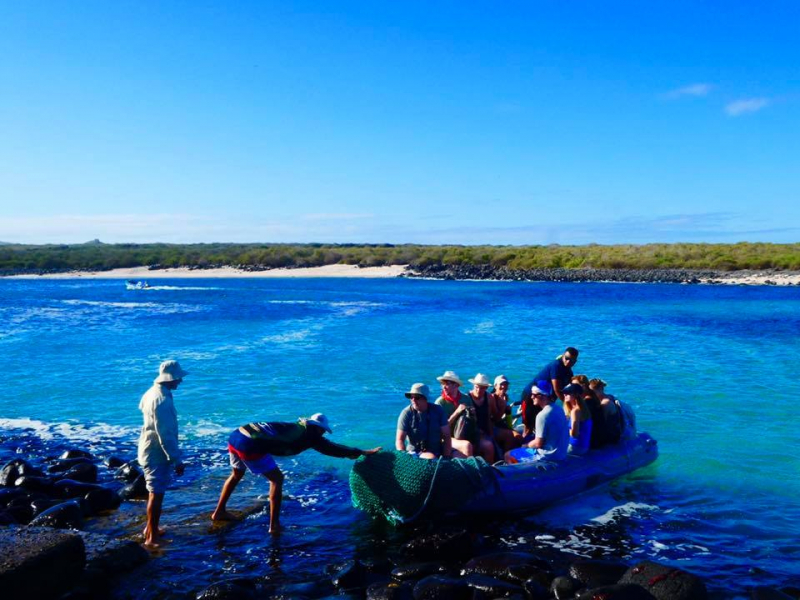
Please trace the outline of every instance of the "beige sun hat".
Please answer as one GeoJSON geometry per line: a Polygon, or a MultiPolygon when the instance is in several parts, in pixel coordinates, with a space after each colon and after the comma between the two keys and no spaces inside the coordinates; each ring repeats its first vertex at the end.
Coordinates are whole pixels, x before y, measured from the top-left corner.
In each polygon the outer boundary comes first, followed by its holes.
{"type": "Polygon", "coordinates": [[[508,379],[507,379],[505,375],[502,374],[497,376],[494,380],[494,387],[497,388],[503,383],[510,383],[508,379]]]}
{"type": "Polygon", "coordinates": [[[437,381],[441,382],[446,381],[456,382],[459,386],[463,385],[462,381],[454,371],[449,370],[444,372],[444,374],[438,377],[437,376],[437,381]]]}
{"type": "Polygon", "coordinates": [[[178,361],[174,360],[167,360],[162,362],[159,368],[159,375],[154,381],[154,383],[162,383],[176,381],[183,379],[183,378],[190,373],[182,369],[178,361]]]}
{"type": "Polygon", "coordinates": [[[470,378],[468,381],[473,384],[478,386],[485,387],[490,387],[491,383],[486,375],[482,373],[478,373],[474,378],[470,378]]]}
{"type": "Polygon", "coordinates": [[[430,392],[429,388],[426,384],[422,383],[414,383],[411,387],[410,391],[405,393],[405,396],[410,399],[414,395],[419,395],[424,396],[427,401],[430,397],[430,392]]]}
{"type": "Polygon", "coordinates": [[[307,424],[315,425],[322,428],[329,433],[332,433],[332,430],[329,424],[328,418],[324,414],[320,413],[316,413],[305,420],[307,424]]]}

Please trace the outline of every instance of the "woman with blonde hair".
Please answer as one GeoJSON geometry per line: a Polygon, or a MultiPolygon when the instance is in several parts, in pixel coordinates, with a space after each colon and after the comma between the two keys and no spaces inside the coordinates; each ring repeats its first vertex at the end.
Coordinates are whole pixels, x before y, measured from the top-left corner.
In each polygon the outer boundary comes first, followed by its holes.
{"type": "Polygon", "coordinates": [[[593,421],[591,413],[584,398],[584,389],[578,383],[572,383],[563,388],[564,400],[564,410],[570,421],[570,435],[568,451],[570,454],[583,455],[589,450],[593,426],[593,421]]]}

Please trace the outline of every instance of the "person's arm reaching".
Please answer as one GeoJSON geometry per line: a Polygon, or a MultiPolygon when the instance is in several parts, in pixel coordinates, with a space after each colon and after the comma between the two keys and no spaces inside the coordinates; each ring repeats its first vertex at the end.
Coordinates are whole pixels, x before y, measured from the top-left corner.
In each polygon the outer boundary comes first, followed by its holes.
{"type": "Polygon", "coordinates": [[[380,451],[381,447],[377,447],[369,450],[364,450],[339,444],[333,442],[322,436],[312,447],[319,452],[328,456],[340,458],[347,458],[356,459],[363,455],[369,455],[374,454],[380,451]]]}

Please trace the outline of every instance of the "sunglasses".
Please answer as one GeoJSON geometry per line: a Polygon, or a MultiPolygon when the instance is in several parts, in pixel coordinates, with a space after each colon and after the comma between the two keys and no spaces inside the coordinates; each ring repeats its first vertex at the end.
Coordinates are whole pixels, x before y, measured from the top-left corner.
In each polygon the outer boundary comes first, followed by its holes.
{"type": "Polygon", "coordinates": [[[410,400],[426,400],[427,402],[427,398],[425,396],[417,394],[414,394],[410,396],[410,400]]]}

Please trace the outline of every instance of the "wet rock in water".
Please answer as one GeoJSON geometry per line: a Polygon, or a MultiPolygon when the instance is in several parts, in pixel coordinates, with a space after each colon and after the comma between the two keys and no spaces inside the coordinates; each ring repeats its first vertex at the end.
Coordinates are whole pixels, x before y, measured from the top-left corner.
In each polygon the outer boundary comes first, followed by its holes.
{"type": "Polygon", "coordinates": [[[55,473],[61,473],[67,471],[73,467],[82,464],[92,464],[90,460],[86,458],[75,458],[73,459],[60,459],[47,468],[47,472],[52,474],[55,473]]]}
{"type": "Polygon", "coordinates": [[[410,563],[398,566],[391,571],[391,576],[400,581],[411,581],[421,579],[430,575],[441,574],[447,574],[448,568],[440,563],[428,562],[420,562],[418,563],[410,563]]]}
{"type": "Polygon", "coordinates": [[[413,586],[407,582],[390,582],[388,583],[378,583],[370,585],[367,589],[366,594],[367,600],[413,600],[413,586]]]}
{"type": "Polygon", "coordinates": [[[13,487],[14,488],[0,488],[0,506],[5,507],[9,502],[18,497],[26,495],[26,491],[22,489],[13,487]]]}
{"type": "Polygon", "coordinates": [[[148,497],[144,475],[140,475],[137,479],[121,488],[118,492],[120,498],[124,500],[137,499],[142,499],[148,497]]]}
{"type": "Polygon", "coordinates": [[[61,500],[52,499],[48,498],[38,498],[30,502],[32,510],[32,519],[38,516],[47,510],[60,503],[61,503],[61,500]]]}
{"type": "Polygon", "coordinates": [[[485,575],[501,579],[519,582],[521,573],[527,568],[534,568],[540,571],[546,571],[550,568],[546,562],[531,554],[520,552],[500,552],[477,557],[467,562],[462,572],[464,575],[473,574],[485,575]]]}
{"type": "Polygon", "coordinates": [[[338,567],[332,578],[332,582],[335,587],[341,589],[351,589],[361,587],[365,585],[366,571],[361,562],[357,560],[351,560],[338,567]]]}
{"type": "Polygon", "coordinates": [[[568,576],[560,576],[553,579],[550,588],[550,593],[558,600],[565,600],[574,598],[576,594],[583,586],[580,581],[568,576]]]}
{"type": "MultiPolygon", "coordinates": [[[[782,592],[797,600],[800,600],[800,587],[789,586],[785,586],[781,588],[782,592]]],[[[799,281],[797,285],[800,285],[799,281]]]]}
{"type": "Polygon", "coordinates": [[[87,493],[84,498],[84,504],[90,514],[94,515],[102,512],[117,509],[121,503],[121,499],[115,491],[107,488],[100,488],[102,489],[93,490],[87,493]]]}
{"type": "Polygon", "coordinates": [[[505,579],[512,582],[521,583],[528,581],[535,581],[546,589],[549,587],[553,579],[553,575],[551,571],[538,565],[528,564],[514,565],[507,568],[505,579]]]}
{"type": "Polygon", "coordinates": [[[750,592],[750,596],[751,600],[794,600],[794,597],[774,588],[759,586],[754,588],[750,592]]]}
{"type": "Polygon", "coordinates": [[[414,586],[413,595],[415,600],[470,600],[472,596],[472,589],[463,580],[439,575],[432,575],[421,580],[414,586]]]}
{"type": "Polygon", "coordinates": [[[705,600],[707,596],[706,586],[700,578],[688,572],[649,561],[644,561],[629,569],[622,577],[619,582],[621,584],[630,583],[639,585],[647,590],[658,600],[705,600]]]}
{"type": "Polygon", "coordinates": [[[213,584],[196,595],[197,600],[255,600],[256,597],[257,585],[254,581],[245,579],[238,579],[234,580],[220,582],[213,584]]]}
{"type": "Polygon", "coordinates": [[[6,507],[5,512],[13,518],[18,523],[28,523],[33,517],[33,508],[27,497],[20,497],[10,502],[6,507]]]}
{"type": "Polygon", "coordinates": [[[79,532],[78,534],[83,539],[86,553],[87,568],[94,568],[110,574],[117,574],[129,571],[148,560],[150,554],[137,543],[131,540],[115,538],[95,533],[79,532]]]}
{"type": "MultiPolygon", "coordinates": [[[[318,598],[322,595],[326,595],[334,592],[335,590],[331,583],[327,580],[318,580],[314,581],[309,581],[300,583],[286,584],[280,586],[270,595],[288,598],[304,597],[313,598],[318,598]]],[[[357,586],[354,586],[348,589],[353,589],[357,586]]]]}
{"type": "Polygon", "coordinates": [[[19,469],[21,465],[27,463],[22,459],[13,459],[5,464],[0,471],[0,485],[5,486],[14,486],[15,482],[21,475],[19,469]]]}
{"type": "Polygon", "coordinates": [[[44,511],[31,521],[30,526],[35,527],[49,527],[59,529],[80,529],[83,525],[83,512],[79,503],[74,501],[69,501],[58,504],[44,511]]]}
{"type": "Polygon", "coordinates": [[[580,560],[572,563],[569,568],[569,575],[573,578],[581,582],[586,588],[593,588],[616,584],[629,568],[629,566],[623,563],[613,561],[597,560],[580,560]]]}
{"type": "Polygon", "coordinates": [[[97,466],[91,463],[82,463],[74,466],[69,469],[63,474],[62,478],[85,483],[97,483],[98,471],[97,466]]]}
{"type": "Polygon", "coordinates": [[[15,528],[0,530],[0,588],[4,600],[34,600],[56,597],[68,590],[79,580],[85,564],[85,552],[82,539],[75,534],[47,529],[25,528],[15,528]]]}
{"type": "Polygon", "coordinates": [[[122,466],[126,464],[126,462],[120,458],[115,456],[111,456],[106,458],[105,458],[103,462],[106,467],[110,469],[117,469],[122,466]]]}
{"type": "Polygon", "coordinates": [[[615,584],[613,585],[601,586],[582,592],[577,596],[577,600],[654,600],[654,596],[640,586],[632,584],[615,584]]]}
{"type": "Polygon", "coordinates": [[[377,558],[362,558],[361,561],[366,571],[371,574],[382,575],[388,575],[392,569],[392,564],[387,559],[377,558]]]}
{"type": "Polygon", "coordinates": [[[27,475],[29,476],[20,476],[15,482],[15,486],[28,491],[41,492],[49,495],[53,493],[53,480],[47,477],[27,475]]]}
{"type": "Polygon", "coordinates": [[[102,486],[96,484],[81,482],[69,479],[61,479],[53,484],[53,494],[61,498],[70,498],[85,497],[90,491],[102,489],[102,486]]]}
{"type": "Polygon", "coordinates": [[[401,553],[406,556],[422,560],[439,560],[443,559],[452,560],[465,559],[473,555],[474,545],[472,534],[465,530],[439,532],[429,535],[420,536],[408,542],[401,547],[401,553]]]}
{"type": "Polygon", "coordinates": [[[476,574],[469,574],[463,580],[473,589],[484,593],[491,598],[503,598],[521,592],[520,586],[501,580],[489,576],[476,574]]]}
{"type": "Polygon", "coordinates": [[[531,579],[523,582],[523,589],[525,593],[525,597],[529,600],[546,600],[550,597],[548,587],[543,585],[536,579],[531,579]]]}
{"type": "Polygon", "coordinates": [[[117,469],[114,475],[115,478],[128,482],[134,482],[138,477],[142,476],[142,471],[135,464],[129,463],[125,463],[117,469]]]}
{"type": "Polygon", "coordinates": [[[79,449],[74,449],[74,448],[65,451],[59,458],[62,459],[67,459],[82,458],[91,459],[93,458],[92,454],[86,451],[79,449]]]}

